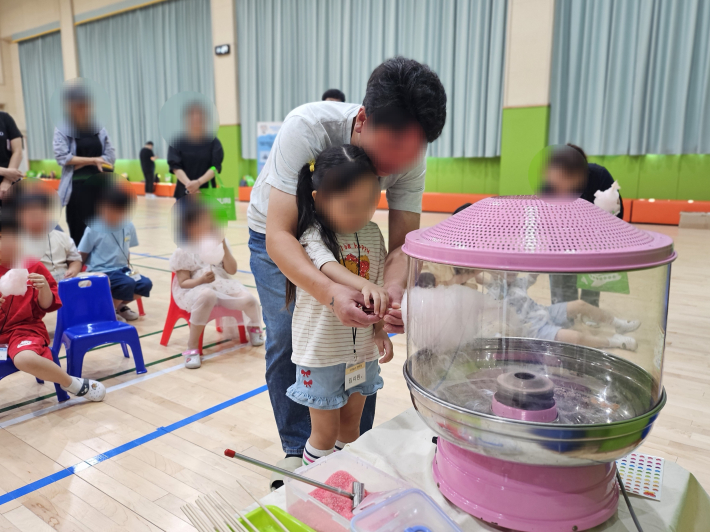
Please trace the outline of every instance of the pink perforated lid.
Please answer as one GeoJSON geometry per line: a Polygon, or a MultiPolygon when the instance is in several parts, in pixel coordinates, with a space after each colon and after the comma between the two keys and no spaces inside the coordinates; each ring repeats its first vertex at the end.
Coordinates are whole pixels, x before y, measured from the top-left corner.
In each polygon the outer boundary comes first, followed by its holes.
{"type": "Polygon", "coordinates": [[[566,201],[543,200],[535,196],[488,197],[435,226],[414,231],[407,235],[403,250],[408,256],[433,262],[468,267],[520,271],[547,272],[579,272],[620,271],[646,268],[671,262],[676,258],[672,238],[662,234],[639,229],[584,200],[566,201]]]}

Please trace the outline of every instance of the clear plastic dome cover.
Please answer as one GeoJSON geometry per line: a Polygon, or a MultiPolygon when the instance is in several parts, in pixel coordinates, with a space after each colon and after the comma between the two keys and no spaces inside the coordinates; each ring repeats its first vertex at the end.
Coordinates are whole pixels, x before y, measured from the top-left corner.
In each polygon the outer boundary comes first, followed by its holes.
{"type": "MultiPolygon", "coordinates": [[[[666,261],[649,257],[649,249],[644,250],[642,259],[655,265],[611,271],[540,271],[539,266],[556,262],[553,255],[539,260],[535,251],[509,259],[504,252],[475,249],[481,241],[470,240],[471,250],[456,244],[442,244],[446,237],[444,224],[408,236],[404,251],[410,255],[405,314],[408,350],[405,373],[415,406],[427,424],[454,444],[491,456],[533,464],[574,465],[615,460],[641,444],[666,399],[661,385],[672,250],[664,241],[666,261]],[[461,265],[479,262],[488,265],[496,261],[509,268],[492,269],[461,265]],[[448,257],[455,265],[442,263],[440,257],[448,257]],[[509,269],[527,262],[530,268],[509,269]],[[433,235],[433,245],[427,244],[427,235],[433,235]]],[[[472,228],[481,219],[474,206],[448,220],[448,224],[472,228]]],[[[522,241],[532,249],[546,248],[532,223],[525,227],[522,241]]],[[[508,232],[501,230],[497,235],[515,249],[515,227],[508,232]]],[[[625,261],[631,266],[634,257],[631,253],[625,261]]],[[[564,247],[551,253],[570,253],[564,247]]],[[[613,226],[616,219],[603,212],[613,226]]]]}

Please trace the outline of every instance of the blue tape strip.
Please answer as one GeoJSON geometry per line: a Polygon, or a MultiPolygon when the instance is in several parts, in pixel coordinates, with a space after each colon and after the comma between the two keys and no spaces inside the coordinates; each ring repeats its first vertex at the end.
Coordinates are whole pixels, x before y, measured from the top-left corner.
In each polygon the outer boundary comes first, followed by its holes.
{"type": "Polygon", "coordinates": [[[171,259],[168,257],[162,257],[149,254],[133,252],[130,253],[133,255],[163,260],[167,261],[171,259]]]}
{"type": "Polygon", "coordinates": [[[160,427],[154,431],[143,436],[81,462],[75,465],[57,472],[0,496],[0,506],[39,489],[112,458],[192,423],[262,393],[267,390],[268,386],[264,385],[181,420],[165,427],[160,427]]]}

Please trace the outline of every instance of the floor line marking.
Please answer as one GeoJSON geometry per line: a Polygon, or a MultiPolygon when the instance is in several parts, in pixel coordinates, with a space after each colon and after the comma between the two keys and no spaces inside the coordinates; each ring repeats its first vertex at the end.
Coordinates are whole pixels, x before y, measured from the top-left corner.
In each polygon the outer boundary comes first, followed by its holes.
{"type": "MultiPolygon", "coordinates": [[[[38,397],[0,409],[0,414],[24,406],[38,402],[52,397],[56,397],[56,393],[57,392],[38,397]]],[[[130,373],[135,372],[135,368],[131,368],[109,375],[97,378],[96,380],[101,382],[130,373]]],[[[146,363],[145,364],[146,368],[183,356],[179,353],[167,357],[146,363]]],[[[214,343],[202,346],[205,349],[231,341],[230,339],[225,339],[214,343]]]]}
{"type": "MultiPolygon", "coordinates": [[[[31,419],[36,418],[48,413],[63,409],[76,404],[85,403],[90,401],[80,397],[73,397],[69,400],[61,403],[57,403],[48,407],[8,420],[0,422],[0,429],[4,429],[31,419]]],[[[184,368],[184,365],[179,364],[156,372],[148,373],[122,383],[107,388],[106,392],[110,393],[157,377],[184,368]]],[[[216,357],[237,349],[250,345],[251,344],[242,344],[238,346],[233,346],[215,353],[208,355],[202,357],[203,361],[209,360],[216,357]]]]}
{"type": "Polygon", "coordinates": [[[54,473],[43,478],[11,491],[0,496],[0,506],[72,475],[130,450],[143,444],[158,438],[229,407],[262,393],[267,390],[266,384],[188,417],[165,427],[159,427],[154,431],[117,447],[54,473]]]}

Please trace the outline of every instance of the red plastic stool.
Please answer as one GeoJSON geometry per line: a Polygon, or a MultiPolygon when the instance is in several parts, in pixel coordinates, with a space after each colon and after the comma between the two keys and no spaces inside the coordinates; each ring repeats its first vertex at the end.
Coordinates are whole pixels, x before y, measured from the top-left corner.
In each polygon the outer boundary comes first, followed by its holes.
{"type": "MultiPolygon", "coordinates": [[[[189,326],[190,320],[190,313],[177,306],[173,299],[172,292],[172,284],[175,274],[173,273],[171,278],[170,293],[170,303],[160,343],[162,346],[167,346],[175,325],[180,318],[185,319],[189,326]]],[[[209,321],[215,320],[218,332],[222,330],[221,323],[222,317],[234,317],[238,324],[240,340],[241,343],[247,343],[248,339],[244,322],[243,311],[227,309],[223,307],[215,306],[210,314],[209,321]]],[[[201,356],[202,350],[204,331],[199,340],[199,350],[201,356]]]]}
{"type": "Polygon", "coordinates": [[[146,315],[144,309],[142,301],[142,297],[138,296],[135,298],[139,312],[139,316],[144,316],[146,315]]]}

